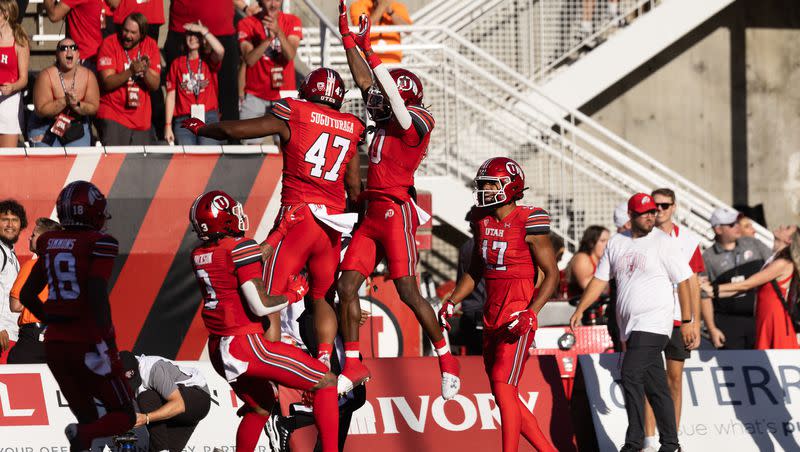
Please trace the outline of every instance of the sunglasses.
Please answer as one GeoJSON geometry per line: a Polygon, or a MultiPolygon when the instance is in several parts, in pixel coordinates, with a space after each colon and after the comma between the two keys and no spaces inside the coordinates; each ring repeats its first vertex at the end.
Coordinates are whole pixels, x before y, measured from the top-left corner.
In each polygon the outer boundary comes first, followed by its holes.
{"type": "Polygon", "coordinates": [[[674,203],[656,203],[656,206],[662,210],[666,210],[670,208],[670,207],[674,205],[674,203]]]}
{"type": "Polygon", "coordinates": [[[64,52],[68,50],[76,51],[79,49],[78,48],[77,44],[73,44],[71,45],[58,45],[57,47],[57,51],[62,52],[64,52]]]}
{"type": "Polygon", "coordinates": [[[657,210],[648,210],[648,211],[637,213],[636,212],[632,213],[632,217],[636,218],[637,217],[645,215],[655,215],[657,212],[657,210]]]}

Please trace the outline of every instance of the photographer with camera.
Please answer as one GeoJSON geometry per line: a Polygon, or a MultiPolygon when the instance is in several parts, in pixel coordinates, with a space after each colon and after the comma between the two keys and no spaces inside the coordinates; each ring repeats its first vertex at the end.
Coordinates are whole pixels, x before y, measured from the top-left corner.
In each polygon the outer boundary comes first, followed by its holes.
{"type": "Polygon", "coordinates": [[[135,427],[146,426],[150,437],[149,444],[149,451],[162,451],[179,452],[184,449],[199,422],[208,414],[210,407],[210,393],[205,379],[198,369],[180,365],[168,359],[156,356],[135,355],[127,350],[120,353],[126,377],[135,395],[138,406],[135,427]]]}
{"type": "Polygon", "coordinates": [[[35,112],[30,121],[28,135],[34,147],[47,146],[90,146],[91,138],[89,127],[89,118],[97,112],[99,104],[99,89],[97,79],[92,71],[80,65],[81,50],[73,39],[66,38],[59,41],[56,46],[56,59],[55,64],[41,71],[36,79],[34,87],[34,102],[35,112]]]}

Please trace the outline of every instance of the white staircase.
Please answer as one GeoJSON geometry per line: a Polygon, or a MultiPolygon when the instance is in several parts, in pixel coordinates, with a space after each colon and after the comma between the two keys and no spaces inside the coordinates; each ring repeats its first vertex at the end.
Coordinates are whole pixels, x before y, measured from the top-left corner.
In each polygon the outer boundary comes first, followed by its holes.
{"type": "Polygon", "coordinates": [[[541,83],[541,91],[563,107],[569,109],[578,109],[677,41],[734,2],[734,0],[662,0],[659,5],[650,12],[615,33],[599,46],[578,60],[541,83]]]}

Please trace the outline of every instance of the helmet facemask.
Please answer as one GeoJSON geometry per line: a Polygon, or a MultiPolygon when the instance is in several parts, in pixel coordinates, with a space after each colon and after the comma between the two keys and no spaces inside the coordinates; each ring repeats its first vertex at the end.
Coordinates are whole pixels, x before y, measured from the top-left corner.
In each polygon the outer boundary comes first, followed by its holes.
{"type": "Polygon", "coordinates": [[[378,122],[388,120],[392,114],[391,107],[385,102],[385,97],[380,89],[374,85],[369,88],[367,94],[367,98],[365,104],[366,108],[370,115],[373,121],[378,122]]]}
{"type": "Polygon", "coordinates": [[[242,234],[248,230],[249,230],[249,220],[248,216],[244,213],[243,208],[241,204],[237,202],[231,209],[231,214],[238,219],[238,228],[241,233],[242,234]]]}
{"type": "Polygon", "coordinates": [[[510,177],[502,177],[480,176],[475,178],[474,182],[475,186],[473,192],[474,202],[476,207],[486,207],[503,204],[509,201],[505,191],[505,187],[510,181],[510,177]],[[488,190],[482,187],[490,183],[497,184],[500,188],[488,190]]]}

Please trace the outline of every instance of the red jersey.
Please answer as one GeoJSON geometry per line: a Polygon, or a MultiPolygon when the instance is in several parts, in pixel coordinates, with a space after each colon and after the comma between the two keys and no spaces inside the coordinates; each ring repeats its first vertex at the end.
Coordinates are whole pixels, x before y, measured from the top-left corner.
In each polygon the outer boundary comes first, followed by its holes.
{"type": "Polygon", "coordinates": [[[362,194],[364,199],[373,199],[383,197],[388,197],[404,202],[410,200],[409,189],[414,186],[414,173],[426,155],[431,133],[435,123],[431,114],[423,108],[418,106],[407,106],[412,118],[412,125],[408,130],[404,130],[394,117],[386,123],[380,126],[376,131],[369,149],[369,163],[366,189],[362,194]]]}
{"type": "MultiPolygon", "coordinates": [[[[246,68],[245,92],[265,100],[276,100],[281,98],[280,90],[296,90],[295,70],[293,60],[286,60],[282,53],[280,42],[277,37],[273,37],[264,54],[256,64],[246,68]],[[274,86],[272,81],[273,77],[272,73],[273,69],[282,71],[282,83],[280,87],[274,86]]],[[[261,20],[256,16],[250,16],[239,21],[237,26],[239,42],[249,41],[256,47],[267,38],[266,32],[261,20]]],[[[287,37],[296,36],[302,39],[302,25],[300,20],[297,16],[280,12],[278,16],[278,24],[287,37]]]]}
{"type": "Polygon", "coordinates": [[[167,92],[177,89],[174,116],[180,116],[191,115],[191,104],[204,104],[206,112],[218,109],[218,82],[217,75],[220,68],[220,63],[214,63],[204,57],[188,60],[188,56],[184,55],[174,60],[171,65],[166,81],[166,88],[167,92]]]}
{"type": "Polygon", "coordinates": [[[44,305],[44,311],[49,315],[66,319],[62,321],[49,323],[45,337],[45,341],[96,343],[103,338],[104,333],[96,323],[95,316],[89,303],[88,284],[90,278],[101,278],[108,280],[113,269],[114,259],[118,253],[118,241],[111,236],[98,231],[80,230],[64,230],[44,233],[37,240],[37,248],[41,252],[33,271],[47,274],[49,298],[44,305]]]}
{"type": "Polygon", "coordinates": [[[529,246],[525,239],[528,234],[548,234],[550,229],[550,221],[549,214],[541,208],[528,206],[518,205],[511,213],[501,220],[490,214],[478,219],[473,219],[473,227],[476,232],[475,245],[479,251],[484,264],[483,275],[484,279],[533,279],[536,272],[529,246]]]}
{"type": "Polygon", "coordinates": [[[234,35],[234,8],[230,2],[215,0],[172,0],[170,5],[169,26],[169,30],[177,32],[182,34],[185,33],[184,24],[194,22],[201,21],[203,25],[207,27],[211,33],[218,37],[230,35],[234,35]]]}
{"type": "Polygon", "coordinates": [[[302,100],[292,99],[283,99],[276,102],[272,109],[272,114],[286,122],[290,130],[290,141],[281,144],[283,159],[282,205],[292,205],[306,203],[324,204],[330,208],[329,213],[339,213],[345,210],[345,191],[343,181],[347,164],[357,152],[357,146],[361,139],[366,126],[356,116],[302,100]]]}
{"type": "Polygon", "coordinates": [[[15,48],[15,45],[7,47],[0,47],[0,84],[13,83],[19,79],[19,75],[18,60],[15,48]]]}
{"type": "MultiPolygon", "coordinates": [[[[97,117],[112,120],[130,129],[137,130],[147,130],[151,128],[151,104],[150,93],[144,82],[138,81],[139,91],[139,100],[138,105],[135,109],[127,107],[128,85],[124,83],[114,91],[101,93],[100,102],[97,117]]],[[[149,56],[150,62],[150,70],[161,71],[159,48],[156,41],[147,36],[135,47],[126,51],[122,46],[117,35],[113,34],[104,39],[99,51],[97,69],[99,73],[105,70],[112,70],[117,73],[122,72],[128,68],[131,61],[145,55],[149,56]]]]}
{"type": "Polygon", "coordinates": [[[206,242],[193,250],[191,256],[194,271],[203,296],[202,318],[210,334],[220,336],[227,336],[264,333],[259,317],[249,311],[245,300],[239,289],[243,283],[252,279],[260,279],[262,274],[261,252],[259,246],[254,240],[242,237],[227,237],[217,242],[206,242]]]}
{"type": "Polygon", "coordinates": [[[102,0],[62,0],[64,4],[70,7],[70,10],[66,16],[67,29],[66,36],[74,40],[80,51],[80,55],[81,59],[90,59],[97,55],[100,45],[103,39],[101,28],[102,17],[104,13],[104,4],[102,0]]]}
{"type": "Polygon", "coordinates": [[[113,22],[120,25],[128,15],[135,12],[139,12],[143,14],[147,20],[147,23],[153,25],[160,25],[165,22],[164,9],[164,2],[161,0],[121,0],[113,15],[113,22]]]}

